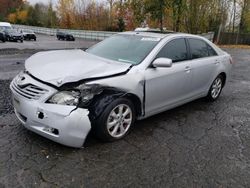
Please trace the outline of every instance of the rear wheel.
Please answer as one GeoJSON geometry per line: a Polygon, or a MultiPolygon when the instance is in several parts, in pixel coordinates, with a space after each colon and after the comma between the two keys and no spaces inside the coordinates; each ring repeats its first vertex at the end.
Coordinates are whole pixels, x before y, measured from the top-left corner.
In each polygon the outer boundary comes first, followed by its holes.
{"type": "Polygon", "coordinates": [[[97,137],[98,138],[104,141],[113,141],[118,140],[126,136],[129,132],[134,123],[135,119],[135,112],[134,107],[130,100],[129,100],[125,98],[115,99],[109,106],[108,105],[101,115],[94,123],[94,133],[97,137]]]}
{"type": "Polygon", "coordinates": [[[223,87],[223,83],[224,79],[222,75],[218,75],[220,76],[217,76],[215,80],[213,82],[208,93],[207,98],[210,101],[214,101],[218,99],[221,93],[223,87]]]}

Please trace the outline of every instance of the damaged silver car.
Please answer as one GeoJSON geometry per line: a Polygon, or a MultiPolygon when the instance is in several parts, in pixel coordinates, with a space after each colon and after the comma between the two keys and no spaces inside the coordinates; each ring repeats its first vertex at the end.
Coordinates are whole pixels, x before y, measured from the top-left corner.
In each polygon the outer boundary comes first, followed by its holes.
{"type": "Polygon", "coordinates": [[[140,120],[202,97],[206,97],[211,101],[215,101],[219,96],[228,79],[232,63],[230,55],[223,51],[207,40],[201,37],[187,34],[162,34],[142,32],[125,32],[113,36],[101,42],[87,50],[64,50],[44,52],[40,52],[27,59],[25,65],[25,70],[15,77],[10,85],[13,95],[13,103],[16,115],[26,128],[36,133],[61,144],[73,147],[82,147],[90,129],[100,139],[106,141],[112,141],[120,139],[127,135],[136,120],[140,120]]]}

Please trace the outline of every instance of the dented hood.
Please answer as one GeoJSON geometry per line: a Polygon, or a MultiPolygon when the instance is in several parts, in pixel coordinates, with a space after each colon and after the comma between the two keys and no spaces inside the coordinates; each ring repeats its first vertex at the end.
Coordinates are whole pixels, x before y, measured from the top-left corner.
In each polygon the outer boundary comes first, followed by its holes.
{"type": "Polygon", "coordinates": [[[112,61],[95,56],[87,53],[81,50],[57,50],[59,51],[40,52],[32,56],[26,60],[25,65],[26,70],[32,75],[37,78],[43,81],[54,85],[58,87],[66,83],[75,82],[85,79],[95,78],[109,76],[125,72],[130,68],[130,64],[123,63],[112,61]]]}

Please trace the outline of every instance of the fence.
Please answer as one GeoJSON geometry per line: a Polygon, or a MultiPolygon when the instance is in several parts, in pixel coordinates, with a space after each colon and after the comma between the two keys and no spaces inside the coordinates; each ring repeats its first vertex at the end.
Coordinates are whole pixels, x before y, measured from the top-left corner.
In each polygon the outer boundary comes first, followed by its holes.
{"type": "MultiPolygon", "coordinates": [[[[87,39],[94,40],[102,40],[115,34],[117,33],[115,32],[98,31],[82,30],[76,30],[60,29],[60,31],[66,32],[72,34],[74,37],[87,39]]],[[[16,29],[28,29],[32,30],[36,33],[44,34],[48,35],[52,35],[55,36],[57,31],[57,29],[48,28],[31,26],[21,25],[14,25],[12,26],[16,29]]]]}
{"type": "MultiPolygon", "coordinates": [[[[60,29],[60,31],[63,31],[71,34],[75,36],[75,37],[87,39],[94,40],[102,40],[111,36],[117,33],[117,32],[96,31],[84,30],[74,30],[64,29],[60,29]]],[[[21,25],[13,25],[14,28],[19,29],[28,29],[32,30],[36,33],[44,34],[49,35],[56,35],[57,29],[48,28],[31,26],[21,25]]],[[[204,33],[200,35],[211,41],[213,41],[214,37],[214,32],[207,32],[209,33],[204,33]]]]}
{"type": "Polygon", "coordinates": [[[237,44],[250,45],[250,34],[245,34],[229,33],[221,33],[220,38],[218,42],[218,44],[225,45],[233,44],[237,44]]]}

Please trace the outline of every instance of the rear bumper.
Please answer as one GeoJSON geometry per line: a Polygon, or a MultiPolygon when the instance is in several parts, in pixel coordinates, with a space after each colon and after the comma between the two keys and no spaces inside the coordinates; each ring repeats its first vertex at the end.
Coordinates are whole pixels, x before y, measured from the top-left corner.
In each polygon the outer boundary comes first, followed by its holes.
{"type": "Polygon", "coordinates": [[[58,143],[71,147],[82,147],[88,134],[91,129],[91,125],[90,121],[88,117],[88,113],[89,113],[87,109],[77,108],[74,106],[70,106],[50,104],[45,103],[38,100],[31,100],[19,95],[11,86],[12,94],[12,100],[16,116],[20,120],[24,127],[40,135],[58,143]]]}
{"type": "Polygon", "coordinates": [[[36,36],[34,35],[24,35],[24,38],[25,40],[30,39],[36,39],[36,36]]]}
{"type": "Polygon", "coordinates": [[[16,41],[21,40],[19,41],[23,40],[23,37],[15,36],[9,37],[9,40],[12,41],[16,41]]]}

